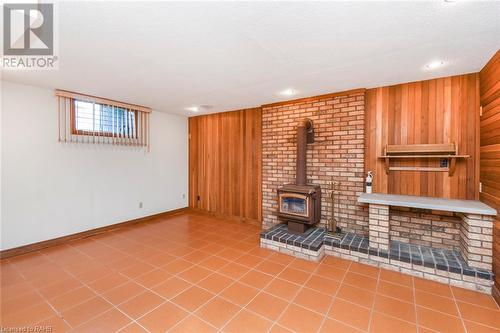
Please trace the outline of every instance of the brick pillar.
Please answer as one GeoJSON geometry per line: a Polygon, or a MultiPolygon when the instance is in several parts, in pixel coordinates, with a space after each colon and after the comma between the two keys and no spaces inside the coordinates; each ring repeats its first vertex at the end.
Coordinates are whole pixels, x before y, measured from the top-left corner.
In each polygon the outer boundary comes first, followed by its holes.
{"type": "Polygon", "coordinates": [[[485,269],[491,271],[492,269],[493,219],[491,216],[468,214],[459,214],[463,221],[460,230],[460,242],[462,255],[470,267],[485,269]]]}
{"type": "Polygon", "coordinates": [[[369,204],[369,247],[385,250],[389,250],[389,206],[385,205],[369,204]]]}

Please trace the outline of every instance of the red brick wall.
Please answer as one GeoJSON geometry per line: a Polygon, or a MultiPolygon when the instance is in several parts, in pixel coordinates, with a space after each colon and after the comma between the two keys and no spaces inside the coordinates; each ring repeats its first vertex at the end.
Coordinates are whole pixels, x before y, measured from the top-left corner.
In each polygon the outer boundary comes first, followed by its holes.
{"type": "Polygon", "coordinates": [[[460,249],[460,227],[462,223],[461,218],[450,212],[439,211],[398,207],[391,207],[390,212],[390,240],[394,240],[412,244],[431,246],[435,248],[456,249],[460,249]]]}
{"type": "Polygon", "coordinates": [[[331,215],[331,182],[339,181],[341,185],[340,196],[340,205],[335,207],[336,215],[340,227],[347,231],[368,234],[368,209],[357,203],[357,194],[364,191],[364,124],[365,96],[362,90],[332,97],[320,97],[278,106],[262,106],[262,156],[263,228],[268,228],[280,222],[277,216],[277,198],[276,189],[284,183],[295,183],[296,155],[296,125],[299,118],[308,117],[313,121],[315,133],[315,143],[308,145],[307,158],[307,170],[308,182],[321,185],[322,189],[322,214],[321,223],[325,223],[331,215]]]}

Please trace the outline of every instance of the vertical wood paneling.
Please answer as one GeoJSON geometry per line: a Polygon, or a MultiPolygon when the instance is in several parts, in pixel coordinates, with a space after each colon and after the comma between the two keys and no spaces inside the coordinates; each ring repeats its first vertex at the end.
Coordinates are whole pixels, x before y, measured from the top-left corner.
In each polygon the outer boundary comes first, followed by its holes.
{"type": "MultiPolygon", "coordinates": [[[[474,74],[463,75],[377,88],[366,90],[366,104],[365,169],[374,171],[374,192],[466,199],[478,199],[478,147],[477,129],[479,122],[479,74],[474,74]],[[458,160],[455,174],[450,178],[446,172],[424,172],[392,171],[386,176],[383,160],[376,158],[383,154],[383,148],[388,144],[449,143],[454,141],[458,146],[460,154],[469,154],[472,158],[458,160]]],[[[410,159],[408,160],[392,160],[391,164],[402,166],[439,166],[439,160],[423,159],[410,159]]]]}
{"type": "Polygon", "coordinates": [[[193,117],[189,119],[189,133],[190,137],[189,148],[189,204],[191,208],[199,209],[225,216],[231,216],[261,221],[261,171],[262,149],[261,108],[254,108],[236,111],[193,117]]]}
{"type": "MultiPolygon", "coordinates": [[[[480,72],[480,94],[481,104],[483,111],[480,122],[480,177],[482,185],[482,191],[479,196],[481,200],[495,208],[500,212],[500,50],[493,57],[480,72]]],[[[495,275],[495,282],[494,295],[500,305],[500,213],[494,222],[493,257],[493,271],[495,275]]]]}

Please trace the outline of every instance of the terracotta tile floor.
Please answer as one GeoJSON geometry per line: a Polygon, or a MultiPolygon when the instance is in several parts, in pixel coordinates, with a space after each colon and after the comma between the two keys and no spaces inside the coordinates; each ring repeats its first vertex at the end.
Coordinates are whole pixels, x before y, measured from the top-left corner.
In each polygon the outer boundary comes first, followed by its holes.
{"type": "Polygon", "coordinates": [[[259,227],[190,213],[184,213],[137,226],[121,228],[92,237],[6,260],[1,261],[1,326],[6,327],[51,326],[53,332],[242,332],[484,332],[500,332],[500,310],[491,296],[452,287],[328,256],[319,264],[308,262],[259,248],[259,227]]]}

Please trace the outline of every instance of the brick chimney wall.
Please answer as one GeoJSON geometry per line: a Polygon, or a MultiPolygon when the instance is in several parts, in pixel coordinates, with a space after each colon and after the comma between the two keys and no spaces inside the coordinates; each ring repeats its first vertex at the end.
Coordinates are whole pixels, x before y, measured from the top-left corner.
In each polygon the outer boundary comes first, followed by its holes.
{"type": "Polygon", "coordinates": [[[319,184],[322,189],[322,209],[321,224],[325,223],[331,215],[331,182],[339,181],[341,185],[339,205],[335,207],[335,215],[342,230],[368,235],[368,208],[357,203],[357,195],[364,191],[364,122],[365,100],[364,92],[346,92],[346,95],[328,97],[276,106],[263,106],[262,111],[262,156],[263,228],[267,229],[280,222],[277,216],[277,188],[286,183],[294,183],[296,170],[296,127],[298,119],[306,117],[313,121],[315,133],[315,143],[308,145],[307,156],[307,175],[308,183],[319,184]]]}

